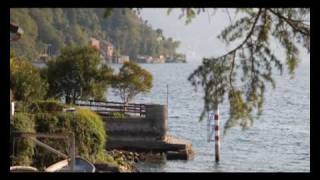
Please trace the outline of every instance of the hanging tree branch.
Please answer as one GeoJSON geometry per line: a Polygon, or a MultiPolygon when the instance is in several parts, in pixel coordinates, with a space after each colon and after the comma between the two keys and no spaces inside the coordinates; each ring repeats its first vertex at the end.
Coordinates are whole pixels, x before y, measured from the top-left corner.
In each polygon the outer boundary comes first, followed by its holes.
{"type": "Polygon", "coordinates": [[[204,90],[204,107],[200,117],[200,121],[204,114],[212,110],[218,103],[222,103],[225,95],[228,94],[230,109],[229,118],[225,125],[225,130],[237,124],[239,124],[244,130],[253,124],[252,110],[257,110],[257,116],[261,115],[264,99],[265,83],[271,83],[273,88],[275,84],[272,75],[273,67],[277,68],[282,73],[282,61],[280,61],[270,48],[268,40],[270,35],[279,41],[286,52],[287,62],[289,69],[295,69],[297,62],[297,48],[293,41],[296,38],[302,38],[304,43],[304,47],[308,47],[310,32],[309,28],[303,23],[299,23],[299,19],[292,20],[291,16],[287,17],[284,14],[289,11],[294,17],[300,15],[304,17],[309,10],[296,10],[298,11],[290,10],[276,11],[272,9],[259,8],[257,11],[250,9],[245,9],[246,16],[242,17],[231,25],[225,28],[219,36],[228,43],[238,39],[242,39],[236,47],[224,54],[218,57],[204,58],[202,63],[188,78],[195,87],[201,85],[204,90]],[[237,79],[232,77],[237,73],[242,73],[241,82],[235,86],[233,84],[237,79]],[[242,72],[238,71],[235,74],[235,68],[242,67],[242,72]],[[272,17],[278,18],[278,21],[274,21],[272,17]],[[242,50],[239,54],[237,50],[242,50]],[[244,32],[247,32],[243,38],[244,32]]]}
{"type": "Polygon", "coordinates": [[[225,54],[215,59],[219,59],[224,57],[228,55],[233,53],[239,49],[241,49],[247,42],[254,32],[254,30],[256,26],[257,23],[262,11],[262,9],[260,8],[251,27],[251,28],[246,37],[238,46],[225,54]]]}
{"type": "Polygon", "coordinates": [[[232,90],[234,90],[234,88],[232,82],[232,76],[234,68],[235,63],[236,51],[233,51],[233,55],[231,64],[231,68],[229,78],[229,83],[232,90]]]}
{"type": "Polygon", "coordinates": [[[284,20],[291,28],[300,33],[306,36],[310,36],[310,29],[306,27],[303,27],[307,24],[302,23],[297,20],[294,20],[290,18],[283,16],[281,13],[277,12],[270,8],[267,8],[267,10],[271,12],[271,13],[275,15],[280,19],[284,20]],[[301,27],[300,24],[305,25],[301,27]]]}

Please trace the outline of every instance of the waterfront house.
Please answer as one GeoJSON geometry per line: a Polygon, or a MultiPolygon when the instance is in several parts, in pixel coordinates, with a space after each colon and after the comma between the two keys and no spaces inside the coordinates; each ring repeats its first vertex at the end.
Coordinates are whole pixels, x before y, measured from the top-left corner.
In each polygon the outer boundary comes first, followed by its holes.
{"type": "Polygon", "coordinates": [[[100,50],[100,41],[94,38],[90,38],[90,45],[98,50],[100,50]]]}
{"type": "Polygon", "coordinates": [[[104,40],[102,41],[99,40],[94,38],[90,38],[90,42],[89,43],[90,45],[100,51],[100,57],[103,59],[104,63],[111,63],[113,62],[114,46],[109,42],[104,40]]]}
{"type": "Polygon", "coordinates": [[[124,64],[125,62],[129,62],[130,60],[129,56],[125,55],[122,55],[118,56],[119,57],[115,60],[117,61],[113,63],[124,64]]]}
{"type": "Polygon", "coordinates": [[[113,44],[107,41],[101,41],[100,44],[100,49],[102,54],[104,55],[105,59],[106,62],[111,63],[113,58],[114,50],[114,46],[112,45],[113,44]]]}
{"type": "Polygon", "coordinates": [[[137,58],[137,62],[140,63],[146,63],[146,56],[138,55],[137,58]]]}

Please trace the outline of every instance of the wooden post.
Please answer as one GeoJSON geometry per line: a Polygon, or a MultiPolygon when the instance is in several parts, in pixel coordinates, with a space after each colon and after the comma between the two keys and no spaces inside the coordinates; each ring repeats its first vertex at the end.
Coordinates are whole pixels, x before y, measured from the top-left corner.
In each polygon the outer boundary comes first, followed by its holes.
{"type": "Polygon", "coordinates": [[[217,108],[215,112],[214,120],[215,124],[214,129],[215,127],[215,161],[218,162],[220,161],[220,129],[219,124],[220,126],[219,113],[219,108],[217,105],[217,108]]]}
{"type": "Polygon", "coordinates": [[[42,142],[33,137],[30,137],[31,141],[32,140],[38,145],[48,150],[49,151],[54,153],[64,158],[68,158],[68,156],[61,152],[57,150],[42,142]]]}

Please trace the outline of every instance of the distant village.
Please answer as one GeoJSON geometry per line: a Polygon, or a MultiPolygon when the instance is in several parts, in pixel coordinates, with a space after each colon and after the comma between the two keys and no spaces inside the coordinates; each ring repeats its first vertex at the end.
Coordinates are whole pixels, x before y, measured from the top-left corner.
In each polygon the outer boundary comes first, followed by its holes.
{"type": "MultiPolygon", "coordinates": [[[[95,48],[100,52],[100,56],[102,63],[111,64],[122,64],[130,61],[130,57],[127,55],[118,55],[115,51],[114,45],[112,43],[105,40],[99,40],[95,38],[91,37],[93,38],[90,38],[89,45],[95,48]]],[[[134,62],[139,63],[158,64],[171,63],[186,63],[186,56],[182,54],[179,54],[179,56],[173,57],[167,57],[163,55],[157,56],[139,55],[134,61],[134,62]]],[[[51,45],[45,47],[38,57],[37,62],[47,62],[50,56],[51,58],[52,56],[51,49],[51,45]]]]}
{"type": "MultiPolygon", "coordinates": [[[[113,44],[107,41],[103,40],[99,40],[94,38],[90,38],[90,45],[96,48],[100,52],[100,56],[103,62],[106,63],[122,64],[130,61],[130,59],[128,55],[117,55],[115,52],[113,44]]],[[[162,55],[155,57],[143,55],[139,55],[135,61],[135,62],[140,63],[160,64],[167,63],[182,62],[186,62],[186,58],[184,54],[180,57],[166,57],[162,55]]]]}

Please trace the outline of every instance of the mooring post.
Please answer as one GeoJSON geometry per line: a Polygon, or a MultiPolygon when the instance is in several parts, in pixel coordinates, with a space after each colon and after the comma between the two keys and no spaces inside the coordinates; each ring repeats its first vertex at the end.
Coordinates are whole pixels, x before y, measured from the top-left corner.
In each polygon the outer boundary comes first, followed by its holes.
{"type": "Polygon", "coordinates": [[[219,108],[218,105],[215,111],[215,115],[214,117],[215,127],[214,125],[215,131],[215,161],[218,162],[220,161],[220,129],[219,124],[220,126],[219,113],[219,108]]]}

